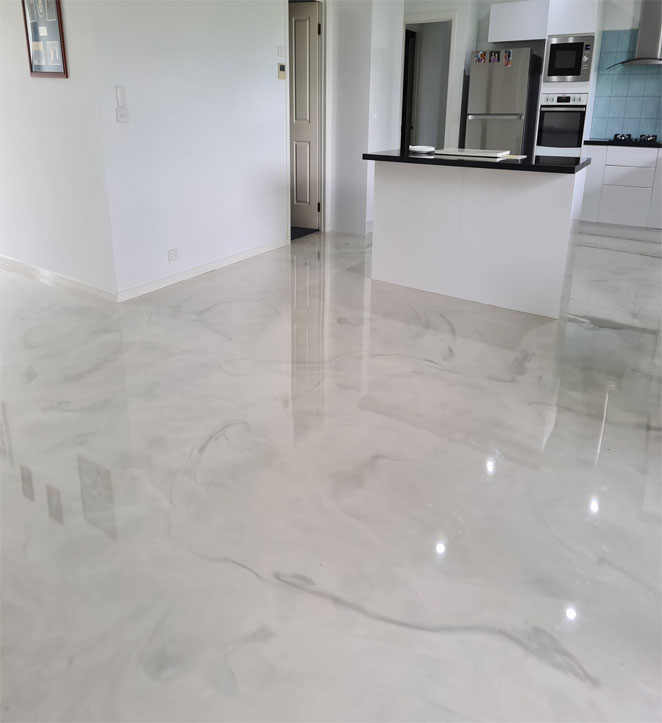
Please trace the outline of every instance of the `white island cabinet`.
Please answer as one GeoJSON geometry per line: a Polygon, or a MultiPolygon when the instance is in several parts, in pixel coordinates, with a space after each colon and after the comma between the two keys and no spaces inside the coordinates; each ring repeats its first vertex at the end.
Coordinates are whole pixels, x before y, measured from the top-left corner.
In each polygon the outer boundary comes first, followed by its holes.
{"type": "Polygon", "coordinates": [[[482,303],[554,318],[563,315],[568,296],[573,243],[583,192],[585,172],[590,160],[546,158],[511,162],[400,156],[397,151],[364,154],[364,159],[378,161],[375,166],[372,278],[379,280],[482,303]]]}

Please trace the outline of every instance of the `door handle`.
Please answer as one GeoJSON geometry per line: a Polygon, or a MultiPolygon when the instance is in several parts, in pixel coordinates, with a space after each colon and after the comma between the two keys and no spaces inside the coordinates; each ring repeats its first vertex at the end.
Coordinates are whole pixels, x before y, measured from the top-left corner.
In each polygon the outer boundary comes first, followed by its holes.
{"type": "Polygon", "coordinates": [[[488,120],[492,119],[497,120],[504,119],[502,120],[524,119],[525,114],[521,113],[521,114],[467,114],[467,120],[488,120]]]}

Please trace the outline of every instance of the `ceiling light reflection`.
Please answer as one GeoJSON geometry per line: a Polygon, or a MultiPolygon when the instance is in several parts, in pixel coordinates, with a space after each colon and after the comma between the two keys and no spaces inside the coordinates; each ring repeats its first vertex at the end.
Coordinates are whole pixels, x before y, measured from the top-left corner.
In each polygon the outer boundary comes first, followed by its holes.
{"type": "Polygon", "coordinates": [[[599,501],[597,497],[593,497],[590,502],[589,507],[591,513],[596,514],[599,512],[599,501]]]}
{"type": "Polygon", "coordinates": [[[487,473],[490,474],[490,475],[494,473],[496,463],[494,458],[492,457],[488,457],[485,464],[487,473]]]}
{"type": "Polygon", "coordinates": [[[444,543],[442,542],[438,542],[435,549],[438,554],[442,555],[446,552],[446,547],[444,543]]]}
{"type": "Polygon", "coordinates": [[[565,614],[568,620],[575,620],[577,616],[577,612],[575,608],[573,607],[569,607],[565,609],[565,614]]]}

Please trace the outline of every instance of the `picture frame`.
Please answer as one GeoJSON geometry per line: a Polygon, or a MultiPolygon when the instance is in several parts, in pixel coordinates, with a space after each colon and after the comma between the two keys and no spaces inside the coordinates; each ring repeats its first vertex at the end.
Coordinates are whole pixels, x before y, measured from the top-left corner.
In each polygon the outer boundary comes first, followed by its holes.
{"type": "Polygon", "coordinates": [[[60,0],[21,0],[22,5],[30,72],[30,77],[68,78],[60,0]]]}

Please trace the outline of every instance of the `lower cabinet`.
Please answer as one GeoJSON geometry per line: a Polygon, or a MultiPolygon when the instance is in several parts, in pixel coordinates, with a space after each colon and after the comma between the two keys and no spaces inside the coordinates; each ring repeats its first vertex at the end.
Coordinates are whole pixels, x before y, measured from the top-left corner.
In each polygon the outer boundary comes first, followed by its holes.
{"type": "Polygon", "coordinates": [[[587,168],[581,220],[637,227],[662,228],[662,151],[650,148],[606,146],[585,146],[584,155],[591,157],[591,163],[587,168]]]}
{"type": "Polygon", "coordinates": [[[651,202],[652,189],[629,186],[603,185],[602,190],[600,207],[597,222],[631,226],[647,227],[651,202]]]}
{"type": "Polygon", "coordinates": [[[660,155],[658,159],[654,183],[652,192],[652,196],[648,224],[649,228],[662,228],[662,151],[660,151],[660,155]]]}

